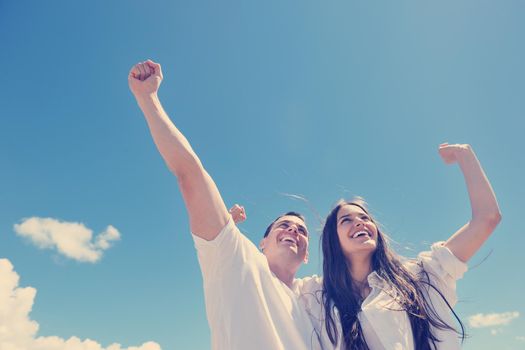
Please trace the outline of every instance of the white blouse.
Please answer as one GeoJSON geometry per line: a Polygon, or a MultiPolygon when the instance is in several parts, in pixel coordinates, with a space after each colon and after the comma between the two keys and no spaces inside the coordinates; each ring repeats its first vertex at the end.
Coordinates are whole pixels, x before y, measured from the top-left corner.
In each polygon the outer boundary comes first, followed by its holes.
{"type": "MultiPolygon", "coordinates": [[[[368,277],[368,283],[372,290],[362,304],[362,310],[358,315],[366,342],[371,350],[411,350],[415,349],[411,326],[408,314],[404,311],[396,311],[401,309],[395,297],[395,293],[391,286],[374,271],[368,277]]],[[[459,260],[449,249],[444,246],[444,241],[433,244],[430,251],[420,253],[417,259],[404,260],[404,266],[414,274],[420,273],[422,267],[428,274],[431,282],[443,295],[451,307],[456,304],[456,280],[460,279],[467,270],[466,264],[459,260]]],[[[337,321],[338,343],[334,346],[330,341],[325,326],[324,308],[322,302],[322,277],[315,276],[295,281],[300,294],[300,299],[304,304],[312,322],[323,349],[343,350],[341,323],[337,321]]],[[[456,321],[442,297],[434,290],[430,288],[426,297],[441,319],[449,325],[455,327],[456,321]]],[[[451,350],[460,349],[459,335],[452,331],[432,328],[432,332],[441,342],[437,342],[437,350],[451,350]]],[[[339,316],[336,309],[334,315],[334,320],[339,321],[339,316]]]]}

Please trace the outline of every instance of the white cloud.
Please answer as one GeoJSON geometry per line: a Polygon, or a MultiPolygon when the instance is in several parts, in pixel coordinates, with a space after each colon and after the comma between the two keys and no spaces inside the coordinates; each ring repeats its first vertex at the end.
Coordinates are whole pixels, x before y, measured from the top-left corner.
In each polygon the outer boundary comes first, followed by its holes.
{"type": "Polygon", "coordinates": [[[474,328],[479,328],[496,326],[505,325],[509,324],[512,320],[517,318],[520,314],[516,311],[511,312],[499,313],[483,314],[481,313],[470,316],[468,319],[470,326],[474,328]]]}
{"type": "Polygon", "coordinates": [[[111,243],[120,239],[120,233],[116,228],[110,225],[93,239],[93,231],[85,226],[81,223],[60,221],[52,218],[45,218],[33,217],[22,220],[22,222],[14,225],[14,229],[17,234],[28,239],[39,248],[44,249],[55,249],[64,256],[78,261],[95,263],[102,257],[103,251],[111,247],[111,243]]]}
{"type": "Polygon", "coordinates": [[[519,341],[525,341],[525,336],[516,336],[515,339],[519,341]]]}
{"type": "Polygon", "coordinates": [[[126,348],[116,343],[112,344],[105,348],[95,341],[88,339],[83,340],[73,336],[66,340],[55,336],[45,336],[36,337],[39,327],[38,323],[30,319],[29,314],[31,311],[36,293],[36,289],[29,287],[18,287],[19,277],[9,260],[5,259],[0,259],[0,349],[3,350],[161,350],[160,345],[154,342],[146,342],[140,346],[128,347],[126,348]]]}

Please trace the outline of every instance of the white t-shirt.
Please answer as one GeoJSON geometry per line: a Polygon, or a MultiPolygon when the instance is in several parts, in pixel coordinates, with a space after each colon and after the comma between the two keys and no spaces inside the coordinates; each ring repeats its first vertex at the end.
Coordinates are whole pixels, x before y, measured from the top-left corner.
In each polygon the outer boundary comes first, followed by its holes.
{"type": "Polygon", "coordinates": [[[302,350],[319,349],[319,344],[311,323],[304,307],[297,299],[297,289],[291,290],[270,271],[266,257],[256,247],[251,241],[243,236],[231,219],[212,242],[193,236],[203,277],[205,301],[208,320],[211,331],[212,350],[302,350]]]}
{"type": "MultiPolygon", "coordinates": [[[[371,350],[411,350],[415,349],[409,317],[405,311],[395,311],[401,308],[393,296],[396,292],[374,271],[368,276],[368,283],[372,290],[368,297],[362,303],[362,310],[358,315],[366,342],[371,350]]],[[[417,259],[406,260],[403,265],[412,272],[416,274],[421,271],[421,262],[423,268],[429,275],[430,281],[444,295],[451,307],[456,304],[456,280],[460,279],[467,270],[466,264],[457,259],[449,249],[444,246],[443,242],[439,242],[432,245],[431,251],[420,253],[417,259]]],[[[298,281],[297,287],[301,290],[301,300],[305,305],[321,343],[324,349],[330,349],[339,350],[343,349],[341,325],[338,311],[334,312],[339,338],[335,348],[330,341],[325,326],[325,315],[322,300],[322,277],[315,276],[298,281]]],[[[426,297],[444,322],[453,327],[457,326],[456,322],[445,302],[431,287],[426,297]]],[[[441,342],[437,343],[437,350],[453,350],[460,349],[459,337],[456,332],[432,328],[432,332],[441,342]]]]}

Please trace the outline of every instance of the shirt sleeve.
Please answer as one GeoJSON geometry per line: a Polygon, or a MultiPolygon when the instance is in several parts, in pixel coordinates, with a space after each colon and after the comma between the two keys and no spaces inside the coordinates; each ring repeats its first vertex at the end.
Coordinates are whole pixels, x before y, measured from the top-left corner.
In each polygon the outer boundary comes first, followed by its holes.
{"type": "Polygon", "coordinates": [[[242,234],[231,218],[225,226],[213,240],[208,241],[192,234],[202,272],[203,278],[205,282],[210,282],[221,277],[221,274],[236,271],[244,265],[247,261],[251,261],[252,264],[260,259],[261,254],[255,245],[246,237],[242,234]]]}
{"type": "Polygon", "coordinates": [[[420,253],[417,259],[424,271],[428,273],[430,282],[443,294],[451,306],[455,305],[457,300],[456,291],[456,281],[462,278],[468,268],[466,264],[460,260],[445,246],[445,242],[438,242],[431,245],[431,250],[420,253]]]}

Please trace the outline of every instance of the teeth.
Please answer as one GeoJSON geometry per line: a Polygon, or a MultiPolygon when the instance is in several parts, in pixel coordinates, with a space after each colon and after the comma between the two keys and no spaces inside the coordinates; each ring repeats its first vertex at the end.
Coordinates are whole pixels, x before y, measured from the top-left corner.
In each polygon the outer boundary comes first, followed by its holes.
{"type": "Polygon", "coordinates": [[[359,231],[355,233],[352,237],[352,238],[356,238],[361,236],[364,235],[370,236],[370,234],[368,232],[364,231],[359,231]]]}
{"type": "Polygon", "coordinates": [[[285,237],[281,239],[281,241],[285,241],[290,242],[296,244],[297,244],[296,240],[292,239],[294,238],[289,237],[285,237]]]}

